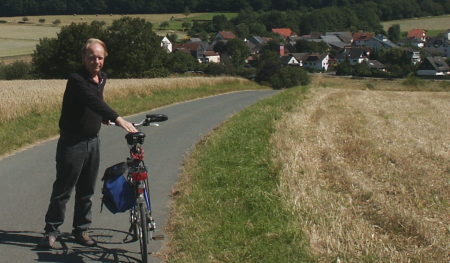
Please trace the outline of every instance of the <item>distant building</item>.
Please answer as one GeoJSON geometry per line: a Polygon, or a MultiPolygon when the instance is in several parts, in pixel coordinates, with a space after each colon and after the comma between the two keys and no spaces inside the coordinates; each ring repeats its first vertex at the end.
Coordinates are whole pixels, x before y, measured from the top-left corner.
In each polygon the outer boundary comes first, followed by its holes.
{"type": "Polygon", "coordinates": [[[285,38],[286,39],[294,35],[294,32],[289,28],[274,28],[273,27],[272,32],[281,36],[285,38]]]}
{"type": "Polygon", "coordinates": [[[426,58],[418,68],[416,73],[420,76],[446,76],[450,75],[450,68],[443,57],[426,57],[426,58]]]}
{"type": "Polygon", "coordinates": [[[236,36],[233,32],[229,31],[220,31],[216,34],[215,39],[218,40],[228,40],[235,39],[236,37],[236,36]]]}
{"type": "Polygon", "coordinates": [[[167,51],[169,53],[171,53],[173,49],[173,46],[170,40],[166,37],[164,37],[161,41],[161,47],[167,51]]]}

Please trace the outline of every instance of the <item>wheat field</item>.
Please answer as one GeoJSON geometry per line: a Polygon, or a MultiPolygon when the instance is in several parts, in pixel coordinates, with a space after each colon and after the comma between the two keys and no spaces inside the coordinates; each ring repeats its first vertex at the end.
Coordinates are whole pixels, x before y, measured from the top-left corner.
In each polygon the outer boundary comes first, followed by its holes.
{"type": "Polygon", "coordinates": [[[288,114],[280,121],[273,139],[275,159],[281,170],[280,192],[288,208],[292,210],[298,227],[308,235],[311,252],[322,262],[450,262],[450,117],[450,92],[375,91],[364,88],[365,84],[353,81],[359,88],[337,88],[339,81],[349,84],[348,80],[335,80],[334,87],[314,89],[304,104],[288,114]]]}
{"type": "MultiPolygon", "coordinates": [[[[60,108],[65,87],[67,80],[16,80],[14,81],[0,81],[0,123],[15,119],[31,113],[46,113],[50,111],[54,111],[60,108]]],[[[110,101],[122,97],[133,95],[138,95],[147,96],[158,90],[174,90],[182,88],[197,88],[201,86],[209,86],[232,82],[241,83],[249,82],[247,80],[239,78],[227,77],[185,77],[183,78],[165,78],[143,79],[109,79],[105,89],[105,100],[110,101]]]]}

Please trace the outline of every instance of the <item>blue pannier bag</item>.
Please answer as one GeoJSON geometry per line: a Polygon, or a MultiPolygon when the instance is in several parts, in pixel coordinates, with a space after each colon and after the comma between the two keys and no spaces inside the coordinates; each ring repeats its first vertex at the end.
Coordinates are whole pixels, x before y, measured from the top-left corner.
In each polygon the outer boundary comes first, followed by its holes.
{"type": "Polygon", "coordinates": [[[104,204],[110,212],[114,213],[124,212],[130,209],[135,205],[136,199],[133,186],[131,184],[126,178],[128,171],[128,165],[124,162],[113,165],[106,169],[103,178],[103,187],[102,191],[103,195],[102,200],[102,208],[104,204]]]}

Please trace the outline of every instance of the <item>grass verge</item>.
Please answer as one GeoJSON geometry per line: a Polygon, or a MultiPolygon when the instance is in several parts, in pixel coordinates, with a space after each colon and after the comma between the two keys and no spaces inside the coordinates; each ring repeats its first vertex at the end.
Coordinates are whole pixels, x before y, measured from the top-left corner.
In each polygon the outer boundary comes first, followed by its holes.
{"type": "Polygon", "coordinates": [[[306,249],[307,245],[304,236],[292,222],[292,214],[283,206],[278,188],[279,184],[278,170],[272,163],[270,140],[276,120],[299,103],[298,98],[303,96],[307,88],[301,87],[287,90],[252,106],[232,118],[215,132],[200,143],[186,162],[185,170],[180,181],[173,191],[174,200],[169,230],[172,234],[165,255],[170,262],[313,262],[306,249]]]}
{"type": "MultiPolygon", "coordinates": [[[[109,100],[109,104],[118,112],[123,116],[145,111],[166,105],[187,100],[239,90],[264,88],[255,83],[235,81],[216,85],[205,85],[194,88],[191,87],[185,88],[163,89],[154,91],[150,94],[132,92],[125,96],[116,96],[109,100]]],[[[18,118],[4,122],[0,122],[0,156],[8,153],[35,142],[57,135],[59,130],[58,125],[59,115],[60,117],[59,109],[55,110],[42,112],[32,112],[18,118]]]]}

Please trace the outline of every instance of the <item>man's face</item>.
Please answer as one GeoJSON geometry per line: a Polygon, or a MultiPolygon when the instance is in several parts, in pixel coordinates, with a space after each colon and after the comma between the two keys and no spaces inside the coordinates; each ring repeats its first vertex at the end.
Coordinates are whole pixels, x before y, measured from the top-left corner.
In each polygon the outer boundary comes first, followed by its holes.
{"type": "Polygon", "coordinates": [[[103,47],[99,44],[97,43],[93,43],[91,44],[90,44],[82,58],[82,61],[84,66],[91,74],[93,76],[97,75],[99,73],[103,66],[105,57],[105,51],[103,47]]]}

